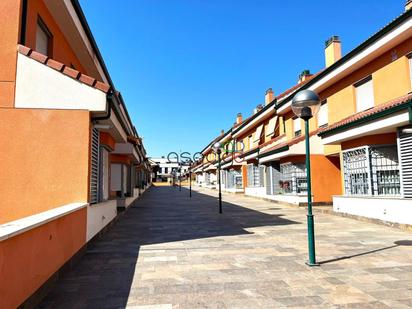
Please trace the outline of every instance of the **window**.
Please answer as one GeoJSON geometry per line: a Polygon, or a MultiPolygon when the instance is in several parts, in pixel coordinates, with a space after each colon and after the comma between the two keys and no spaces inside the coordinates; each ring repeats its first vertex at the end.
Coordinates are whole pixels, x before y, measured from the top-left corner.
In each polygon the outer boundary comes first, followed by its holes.
{"type": "Polygon", "coordinates": [[[326,101],[323,101],[321,105],[319,110],[318,117],[318,127],[324,127],[328,125],[328,106],[326,101]]]}
{"type": "Polygon", "coordinates": [[[249,150],[252,149],[253,145],[253,135],[250,135],[248,138],[248,149],[245,150],[249,150]]]}
{"type": "Polygon", "coordinates": [[[256,129],[255,134],[253,141],[253,147],[257,147],[259,144],[263,131],[263,125],[261,125],[256,129]]]}
{"type": "Polygon", "coordinates": [[[106,148],[102,147],[101,148],[101,172],[102,170],[101,185],[102,188],[101,193],[101,200],[106,201],[104,200],[108,200],[109,196],[109,152],[106,148]]]}
{"type": "Polygon", "coordinates": [[[275,130],[277,122],[277,116],[274,116],[274,117],[270,119],[268,125],[267,124],[267,129],[266,136],[271,136],[275,134],[275,130]]]}
{"type": "Polygon", "coordinates": [[[293,117],[293,123],[294,135],[296,136],[300,136],[301,134],[301,122],[300,118],[295,117],[294,119],[293,117]]]}
{"type": "Polygon", "coordinates": [[[344,184],[346,195],[366,195],[395,196],[400,195],[400,180],[399,163],[396,144],[387,146],[367,146],[354,149],[343,152],[344,184]]]}
{"type": "Polygon", "coordinates": [[[39,16],[38,20],[36,32],[36,51],[40,53],[51,57],[52,55],[52,37],[51,32],[50,32],[45,24],[39,16]]]}
{"type": "Polygon", "coordinates": [[[280,165],[281,180],[280,180],[279,184],[282,192],[288,194],[307,194],[307,184],[306,167],[304,163],[292,163],[284,163],[280,165]]]}
{"type": "Polygon", "coordinates": [[[264,174],[264,168],[266,168],[262,165],[248,164],[247,173],[248,188],[249,187],[263,187],[264,185],[264,178],[263,180],[264,174]]]}
{"type": "Polygon", "coordinates": [[[168,167],[165,167],[165,172],[167,175],[168,171],[168,167]]]}
{"type": "Polygon", "coordinates": [[[363,80],[355,84],[356,98],[356,111],[359,112],[366,110],[373,107],[374,105],[373,81],[371,75],[363,80]]]}
{"type": "Polygon", "coordinates": [[[409,67],[410,75],[411,87],[412,85],[412,54],[410,54],[408,55],[409,61],[409,67]]]}

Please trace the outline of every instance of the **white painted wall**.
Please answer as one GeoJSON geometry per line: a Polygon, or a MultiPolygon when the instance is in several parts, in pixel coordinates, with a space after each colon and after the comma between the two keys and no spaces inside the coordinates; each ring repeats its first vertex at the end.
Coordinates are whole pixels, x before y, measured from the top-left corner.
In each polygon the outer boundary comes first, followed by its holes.
{"type": "Polygon", "coordinates": [[[302,203],[307,203],[307,195],[295,195],[281,194],[278,194],[274,195],[265,195],[265,198],[276,201],[281,202],[297,205],[301,204],[302,203]]]}
{"type": "Polygon", "coordinates": [[[266,187],[246,187],[245,190],[245,195],[260,197],[265,197],[266,195],[266,187]]]}
{"type": "Polygon", "coordinates": [[[87,239],[86,237],[87,243],[91,239],[108,224],[116,217],[117,213],[117,200],[112,200],[104,202],[87,206],[87,239]]]}
{"type": "Polygon", "coordinates": [[[360,197],[338,196],[333,196],[333,210],[336,212],[345,213],[360,216],[396,223],[412,225],[412,200],[397,198],[360,197]]]}
{"type": "Polygon", "coordinates": [[[15,108],[38,108],[61,109],[77,109],[95,111],[106,111],[106,93],[71,78],[47,66],[19,53],[17,64],[16,89],[15,108]]]}
{"type": "Polygon", "coordinates": [[[247,195],[262,198],[269,199],[274,201],[283,202],[296,205],[307,202],[307,196],[305,195],[294,195],[282,194],[270,195],[266,194],[266,187],[246,187],[244,192],[246,196],[247,195]]]}

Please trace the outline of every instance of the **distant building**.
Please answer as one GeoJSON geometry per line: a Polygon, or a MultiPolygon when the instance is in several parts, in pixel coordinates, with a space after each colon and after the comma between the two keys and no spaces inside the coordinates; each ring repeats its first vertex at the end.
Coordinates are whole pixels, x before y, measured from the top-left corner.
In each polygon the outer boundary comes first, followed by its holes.
{"type": "Polygon", "coordinates": [[[150,158],[151,161],[155,163],[155,167],[153,170],[154,177],[154,181],[160,182],[164,182],[171,181],[174,177],[178,177],[179,175],[183,175],[188,171],[188,167],[189,166],[185,165],[180,166],[178,162],[173,162],[169,161],[166,157],[163,156],[159,158],[150,158]],[[182,169],[179,171],[180,167],[182,169]]]}

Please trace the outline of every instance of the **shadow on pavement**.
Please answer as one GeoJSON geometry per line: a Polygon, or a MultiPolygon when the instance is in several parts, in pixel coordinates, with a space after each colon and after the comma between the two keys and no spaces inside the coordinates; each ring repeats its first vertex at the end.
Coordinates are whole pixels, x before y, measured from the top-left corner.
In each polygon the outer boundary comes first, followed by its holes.
{"type": "Polygon", "coordinates": [[[252,234],[245,229],[254,227],[296,224],[301,223],[282,218],[282,215],[270,215],[227,202],[223,202],[223,214],[218,214],[218,201],[216,197],[194,192],[191,199],[187,189],[182,188],[181,192],[177,187],[155,187],[146,192],[115,224],[102,238],[95,241],[89,246],[84,257],[75,268],[67,273],[57,282],[57,286],[43,301],[38,308],[122,308],[126,306],[135,272],[140,246],[146,245],[221,236],[242,235],[252,234]]]}
{"type": "Polygon", "coordinates": [[[400,241],[395,241],[393,245],[364,252],[356,254],[340,257],[323,261],[318,262],[320,265],[338,261],[352,258],[360,256],[366,255],[393,248],[400,246],[412,246],[412,241],[408,240],[398,240],[400,241]]]}

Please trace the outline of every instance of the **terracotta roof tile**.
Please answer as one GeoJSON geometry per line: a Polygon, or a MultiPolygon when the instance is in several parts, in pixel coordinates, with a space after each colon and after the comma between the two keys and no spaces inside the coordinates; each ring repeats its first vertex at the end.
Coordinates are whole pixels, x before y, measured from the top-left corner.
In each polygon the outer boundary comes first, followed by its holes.
{"type": "Polygon", "coordinates": [[[111,87],[107,84],[95,80],[94,78],[82,73],[63,64],[59,62],[33,50],[28,47],[22,45],[18,45],[18,52],[26,56],[30,57],[30,58],[48,66],[48,67],[53,69],[64,74],[69,77],[106,93],[110,91],[111,87]]]}
{"type": "Polygon", "coordinates": [[[89,85],[90,86],[94,86],[96,82],[96,79],[91,77],[84,74],[81,74],[79,78],[80,81],[84,83],[89,85]]]}
{"type": "Polygon", "coordinates": [[[67,75],[68,76],[74,78],[72,79],[77,79],[79,78],[81,73],[78,71],[67,66],[65,66],[63,70],[63,74],[67,75]]]}
{"type": "Polygon", "coordinates": [[[62,72],[65,66],[65,65],[59,62],[49,58],[47,62],[47,65],[52,68],[56,70],[62,72]]]}
{"type": "Polygon", "coordinates": [[[367,110],[354,114],[325,128],[324,128],[318,133],[324,133],[340,127],[350,123],[367,117],[372,115],[392,108],[409,102],[412,100],[412,93],[408,93],[408,94],[385,103],[367,110]]]}
{"type": "Polygon", "coordinates": [[[18,46],[18,51],[22,54],[28,56],[31,52],[32,50],[29,48],[25,46],[21,45],[18,46]]]}
{"type": "Polygon", "coordinates": [[[40,53],[33,50],[30,54],[29,57],[41,63],[45,64],[47,62],[48,58],[48,57],[40,53]]]}
{"type": "Polygon", "coordinates": [[[102,91],[107,93],[110,89],[110,86],[107,84],[103,83],[99,81],[98,80],[94,86],[96,88],[102,91]]]}

